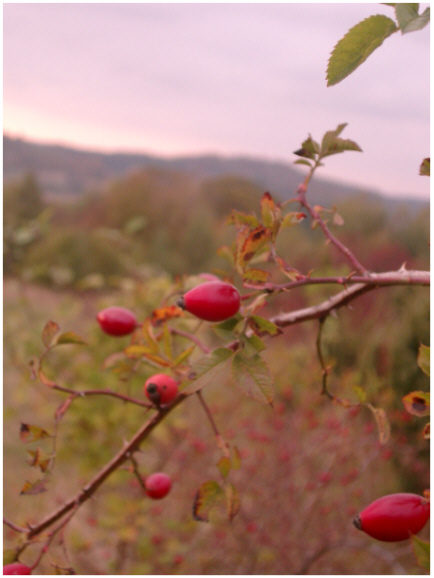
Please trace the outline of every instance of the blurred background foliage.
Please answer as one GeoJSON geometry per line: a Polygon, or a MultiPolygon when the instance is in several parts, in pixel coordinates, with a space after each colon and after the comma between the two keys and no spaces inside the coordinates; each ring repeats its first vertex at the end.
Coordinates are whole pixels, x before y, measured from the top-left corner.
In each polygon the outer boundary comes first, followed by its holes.
{"type": "MultiPolygon", "coordinates": [[[[419,573],[409,544],[379,544],[352,528],[354,514],[380,495],[397,491],[422,492],[429,484],[429,444],[420,438],[423,421],[404,412],[401,397],[413,390],[427,390],[430,384],[416,363],[420,342],[429,345],[429,290],[421,287],[384,288],[365,295],[324,325],[324,351],[331,368],[330,387],[335,394],[355,402],[362,389],[371,404],[385,409],[393,430],[387,446],[380,446],[373,416],[367,409],[349,410],[332,404],[320,396],[321,372],[315,351],[317,325],[314,321],[288,328],[284,335],[267,343],[266,359],[276,379],[276,402],[273,410],[254,403],[223,383],[214,383],[203,391],[223,435],[240,450],[242,465],[230,478],[241,494],[241,511],[231,525],[220,518],[209,525],[192,521],[192,501],[201,482],[219,477],[216,463],[219,457],[211,429],[196,399],[192,398],[175,411],[143,447],[139,459],[144,474],[163,469],[174,478],[173,492],[159,503],[145,498],[128,470],[118,471],[74,518],[67,532],[71,562],[83,574],[368,574],[419,573]]],[[[229,263],[217,255],[217,249],[234,241],[234,229],[224,223],[231,209],[258,213],[262,190],[246,180],[231,175],[200,182],[185,174],[150,168],[125,177],[97,193],[88,193],[73,201],[47,199],[32,175],[4,187],[4,461],[5,515],[19,524],[35,521],[84,485],[143,421],[143,409],[103,397],[76,400],[60,424],[57,464],[48,492],[37,496],[18,496],[25,481],[38,475],[26,463],[26,448],[19,443],[19,422],[34,423],[52,432],[54,411],[65,398],[29,378],[28,359],[42,352],[41,331],[49,318],[87,339],[89,347],[64,345],[51,355],[47,372],[61,384],[82,389],[108,387],[140,398],[144,380],[156,370],[144,363],[128,382],[101,366],[106,356],[128,345],[128,337],[115,342],[100,332],[94,317],[103,306],[120,305],[133,309],[142,320],[163,303],[174,304],[173,284],[180,278],[202,272],[232,273],[229,263]]],[[[429,268],[429,207],[416,213],[396,206],[392,211],[362,194],[339,202],[337,209],[345,224],[333,230],[371,271],[429,268]]],[[[303,272],[324,275],[349,272],[341,256],[325,243],[322,234],[305,222],[282,232],[278,245],[279,254],[303,272]]],[[[262,316],[314,304],[336,291],[333,287],[314,286],[271,298],[262,316]]],[[[212,347],[220,343],[202,326],[200,335],[212,347]]],[[[5,548],[13,543],[14,533],[5,529],[5,548]]],[[[42,568],[46,573],[54,572],[45,558],[42,568]]],[[[63,554],[61,547],[56,554],[60,565],[63,554]]]]}

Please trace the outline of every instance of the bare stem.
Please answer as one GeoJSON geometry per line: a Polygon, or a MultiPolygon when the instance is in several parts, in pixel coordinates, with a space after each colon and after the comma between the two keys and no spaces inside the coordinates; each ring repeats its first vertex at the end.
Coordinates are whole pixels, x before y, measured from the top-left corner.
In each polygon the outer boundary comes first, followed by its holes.
{"type": "Polygon", "coordinates": [[[159,423],[178,405],[188,397],[185,393],[179,393],[173,402],[165,408],[159,408],[158,412],[141,427],[132,438],[96,475],[89,483],[78,492],[78,494],[49,515],[41,522],[27,531],[28,539],[32,538],[42,532],[73,509],[79,507],[89,499],[111,474],[119,468],[138,449],[140,445],[150,434],[159,423]]]}
{"type": "Polygon", "coordinates": [[[307,183],[302,185],[298,189],[298,199],[302,207],[308,211],[313,221],[318,223],[327,239],[348,259],[354,269],[364,274],[368,274],[367,270],[358,260],[348,247],[338,240],[331,232],[319,213],[310,205],[306,199],[306,191],[307,183]]]}
{"type": "Polygon", "coordinates": [[[177,329],[173,328],[170,328],[170,332],[175,335],[178,335],[184,337],[188,339],[197,345],[203,352],[207,354],[211,352],[211,349],[210,349],[202,342],[195,336],[190,333],[177,329]]]}
{"type": "Polygon", "coordinates": [[[215,435],[220,438],[220,434],[216,425],[214,419],[208,406],[203,398],[201,391],[197,391],[196,393],[203,408],[204,409],[210,423],[215,435]]]}
{"type": "Polygon", "coordinates": [[[23,533],[27,533],[28,532],[28,528],[23,528],[17,525],[5,518],[3,518],[3,524],[4,524],[13,530],[17,532],[23,533]]]}
{"type": "Polygon", "coordinates": [[[329,392],[327,387],[328,369],[325,363],[323,354],[322,349],[322,332],[326,317],[324,316],[319,319],[319,328],[316,343],[317,352],[319,361],[322,369],[322,389],[321,394],[326,395],[329,399],[334,400],[334,396],[329,392]]]}

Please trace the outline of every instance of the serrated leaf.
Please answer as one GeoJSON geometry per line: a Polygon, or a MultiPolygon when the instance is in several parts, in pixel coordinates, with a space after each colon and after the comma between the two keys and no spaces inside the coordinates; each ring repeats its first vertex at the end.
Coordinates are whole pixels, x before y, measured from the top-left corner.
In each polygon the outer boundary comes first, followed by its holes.
{"type": "Polygon", "coordinates": [[[411,414],[419,417],[423,417],[430,414],[430,393],[418,391],[414,391],[404,396],[402,400],[406,410],[411,414]]]}
{"type": "Polygon", "coordinates": [[[430,157],[426,158],[422,161],[422,162],[419,169],[419,175],[424,176],[430,176],[430,157]]]}
{"type": "Polygon", "coordinates": [[[68,344],[73,344],[88,345],[86,341],[84,340],[74,332],[70,331],[71,332],[66,332],[58,336],[55,340],[55,345],[68,344]]]}
{"type": "Polygon", "coordinates": [[[405,34],[423,29],[430,21],[430,8],[427,8],[422,14],[418,15],[419,3],[397,3],[395,6],[395,11],[401,33],[405,34]]]}
{"type": "Polygon", "coordinates": [[[45,486],[46,481],[43,479],[33,482],[31,482],[27,481],[24,485],[20,493],[20,495],[36,495],[44,492],[48,490],[45,486]]]}
{"type": "Polygon", "coordinates": [[[246,236],[244,230],[241,238],[243,242],[239,244],[239,249],[237,252],[237,263],[241,271],[243,271],[248,263],[252,260],[255,255],[271,238],[271,231],[262,225],[260,225],[250,232],[249,230],[246,236]]]}
{"type": "Polygon", "coordinates": [[[218,468],[223,478],[226,478],[230,472],[232,467],[230,458],[226,456],[222,456],[217,464],[217,468],[218,468]]]}
{"type": "Polygon", "coordinates": [[[38,426],[22,423],[21,422],[20,431],[20,440],[24,443],[31,443],[51,436],[47,431],[42,428],[38,426]]]}
{"type": "Polygon", "coordinates": [[[229,360],[233,357],[234,353],[232,350],[225,348],[217,348],[214,351],[198,360],[198,361],[192,368],[188,376],[189,380],[193,380],[183,391],[186,393],[192,393],[200,390],[210,383],[221,380],[223,373],[228,366],[229,360]]]}
{"type": "Polygon", "coordinates": [[[282,218],[282,213],[280,208],[274,201],[274,200],[269,192],[265,192],[263,196],[260,203],[261,207],[261,213],[263,224],[271,231],[274,238],[277,233],[279,229],[282,218]]]}
{"type": "Polygon", "coordinates": [[[253,336],[243,338],[244,350],[247,356],[252,356],[265,350],[266,346],[264,342],[256,335],[251,335],[253,336]]]}
{"type": "Polygon", "coordinates": [[[46,348],[49,348],[55,336],[60,331],[60,327],[57,323],[52,321],[48,321],[45,326],[42,332],[42,340],[46,348]]]}
{"type": "Polygon", "coordinates": [[[324,157],[344,152],[344,151],[349,150],[357,151],[361,152],[361,148],[353,141],[349,139],[343,139],[339,137],[340,134],[344,129],[347,125],[347,123],[341,123],[335,130],[326,132],[322,140],[321,149],[321,156],[324,157]]]}
{"type": "Polygon", "coordinates": [[[240,500],[239,495],[237,490],[233,484],[230,483],[225,485],[224,489],[226,500],[226,505],[228,518],[231,523],[233,519],[238,512],[240,507],[240,500]]]}
{"type": "Polygon", "coordinates": [[[370,409],[374,416],[377,426],[380,444],[385,445],[389,439],[391,430],[390,424],[385,412],[382,408],[375,408],[369,403],[365,405],[370,409]]]}
{"type": "Polygon", "coordinates": [[[425,345],[421,344],[419,348],[418,357],[418,364],[421,370],[429,377],[430,375],[430,347],[425,345]]]}
{"type": "Polygon", "coordinates": [[[224,497],[224,492],[220,485],[215,481],[209,481],[203,483],[196,494],[193,505],[193,516],[195,520],[200,521],[208,522],[210,510],[220,503],[224,497]]]}
{"type": "Polygon", "coordinates": [[[253,315],[248,318],[248,324],[255,334],[261,337],[265,335],[276,336],[282,334],[282,330],[276,325],[267,319],[256,315],[253,315]]]}
{"type": "Polygon", "coordinates": [[[320,146],[309,134],[308,138],[303,141],[301,149],[294,151],[294,154],[301,157],[309,159],[315,159],[316,155],[320,153],[320,146]]]}
{"type": "Polygon", "coordinates": [[[393,20],[383,15],[375,15],[367,18],[353,27],[348,32],[337,44],[333,50],[328,63],[327,72],[327,86],[335,85],[341,81],[354,71],[359,66],[371,55],[373,51],[381,45],[385,39],[395,32],[398,28],[393,20]]]}
{"type": "Polygon", "coordinates": [[[411,542],[413,551],[419,565],[426,570],[430,572],[430,543],[422,540],[415,535],[411,535],[411,542]]]}
{"type": "Polygon", "coordinates": [[[247,269],[243,272],[243,283],[254,284],[262,285],[267,282],[270,276],[270,273],[264,270],[259,269],[255,268],[247,269]]]}
{"type": "Polygon", "coordinates": [[[217,324],[213,325],[212,329],[216,335],[223,339],[223,340],[228,341],[234,338],[234,330],[238,324],[240,320],[240,316],[237,315],[229,319],[217,324]]]}
{"type": "Polygon", "coordinates": [[[274,384],[272,376],[267,366],[260,356],[257,354],[249,358],[242,353],[238,353],[232,360],[232,373],[233,379],[237,387],[247,396],[262,403],[266,403],[272,405],[274,396],[274,384]]]}

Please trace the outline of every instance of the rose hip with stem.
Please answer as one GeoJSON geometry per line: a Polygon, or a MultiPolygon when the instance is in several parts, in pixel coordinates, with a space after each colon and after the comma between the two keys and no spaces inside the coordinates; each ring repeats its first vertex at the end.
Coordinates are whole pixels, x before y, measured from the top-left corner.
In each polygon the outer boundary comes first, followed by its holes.
{"type": "Polygon", "coordinates": [[[358,515],[353,521],[356,527],[377,540],[389,542],[396,542],[409,539],[411,534],[415,534],[421,530],[425,525],[430,515],[430,505],[428,500],[421,496],[409,493],[398,493],[381,497],[373,502],[358,515]]]}

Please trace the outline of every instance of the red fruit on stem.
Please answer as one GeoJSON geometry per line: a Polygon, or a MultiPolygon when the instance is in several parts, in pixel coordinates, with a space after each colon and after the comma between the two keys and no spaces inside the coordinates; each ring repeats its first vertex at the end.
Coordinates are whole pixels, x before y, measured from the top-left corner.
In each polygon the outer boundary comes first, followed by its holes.
{"type": "Polygon", "coordinates": [[[183,309],[191,313],[200,319],[212,322],[222,321],[228,319],[236,314],[240,307],[240,296],[238,291],[233,285],[219,281],[209,281],[195,287],[186,293],[177,301],[177,305],[183,309]]]}
{"type": "Polygon", "coordinates": [[[137,320],[135,315],[127,309],[122,307],[109,307],[99,312],[97,316],[97,320],[99,323],[101,328],[106,334],[117,337],[131,334],[137,326],[137,320]]]}
{"type": "Polygon", "coordinates": [[[144,482],[146,490],[147,495],[153,499],[161,499],[167,495],[171,489],[172,485],[172,482],[170,477],[164,473],[155,473],[145,478],[144,482]]]}
{"type": "Polygon", "coordinates": [[[155,374],[146,381],[144,385],[144,392],[145,394],[151,402],[158,406],[162,404],[166,404],[173,400],[178,395],[178,383],[171,377],[165,374],[155,374]]]}
{"type": "Polygon", "coordinates": [[[30,575],[31,573],[31,569],[27,566],[21,563],[15,562],[17,563],[13,563],[3,566],[3,575],[30,575]]]}
{"type": "Polygon", "coordinates": [[[425,525],[430,516],[430,506],[429,501],[419,495],[407,493],[398,493],[385,496],[374,501],[353,520],[354,526],[377,540],[389,542],[396,542],[409,539],[411,534],[415,534],[421,530],[425,525]]]}

